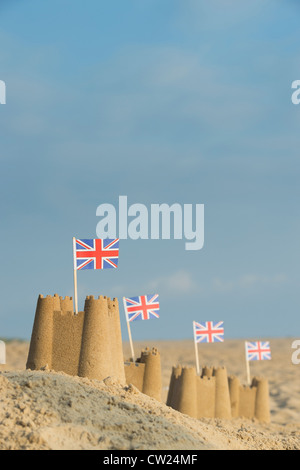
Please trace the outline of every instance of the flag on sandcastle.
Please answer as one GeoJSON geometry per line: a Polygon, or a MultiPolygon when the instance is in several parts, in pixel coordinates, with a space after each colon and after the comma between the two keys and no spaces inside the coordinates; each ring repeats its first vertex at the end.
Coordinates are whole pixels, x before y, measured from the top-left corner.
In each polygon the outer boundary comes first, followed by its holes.
{"type": "Polygon", "coordinates": [[[123,302],[127,325],[130,344],[131,349],[132,359],[134,362],[134,352],[131,332],[130,325],[131,322],[139,320],[159,319],[159,311],[160,307],[159,302],[159,294],[152,294],[150,295],[145,295],[127,298],[123,296],[123,302]]]}
{"type": "Polygon", "coordinates": [[[146,295],[129,298],[124,298],[124,307],[126,315],[127,321],[130,322],[138,320],[147,320],[155,318],[159,318],[159,297],[156,293],[155,295],[146,295]]]}
{"type": "Polygon", "coordinates": [[[198,354],[198,350],[197,343],[205,343],[224,342],[224,322],[222,321],[214,322],[216,321],[209,321],[198,323],[200,322],[193,321],[194,345],[195,349],[196,365],[196,369],[198,376],[200,373],[199,358],[198,354]]]}
{"type": "Polygon", "coordinates": [[[256,342],[246,342],[246,356],[248,361],[250,361],[271,360],[271,353],[270,344],[268,341],[262,342],[263,341],[258,341],[256,342]]]}
{"type": "Polygon", "coordinates": [[[271,350],[269,341],[257,341],[253,342],[247,341],[245,342],[246,364],[247,381],[249,385],[251,381],[250,366],[250,361],[254,361],[271,360],[271,350]]]}
{"type": "Polygon", "coordinates": [[[77,282],[77,271],[80,270],[90,269],[94,270],[112,268],[118,268],[119,250],[119,239],[77,239],[73,236],[73,253],[74,275],[74,291],[75,313],[78,314],[78,305],[77,282]]]}
{"type": "Polygon", "coordinates": [[[194,327],[195,341],[198,343],[203,342],[201,343],[224,342],[224,322],[222,321],[217,322],[209,321],[203,323],[199,323],[194,321],[194,327]]]}
{"type": "Polygon", "coordinates": [[[119,239],[75,239],[75,253],[76,265],[75,263],[76,270],[91,269],[95,270],[98,269],[117,268],[118,264],[119,250],[119,239]]]}

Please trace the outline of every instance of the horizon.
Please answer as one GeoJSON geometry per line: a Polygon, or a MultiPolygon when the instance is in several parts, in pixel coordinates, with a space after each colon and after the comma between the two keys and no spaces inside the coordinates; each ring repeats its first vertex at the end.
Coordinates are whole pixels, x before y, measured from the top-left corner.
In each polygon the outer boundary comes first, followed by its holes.
{"type": "MultiPolygon", "coordinates": [[[[224,342],[218,344],[223,344],[229,341],[264,341],[264,340],[268,341],[284,339],[289,340],[298,339],[300,336],[270,336],[266,337],[257,337],[253,338],[249,337],[227,337],[224,342]]],[[[171,339],[173,338],[165,339],[161,338],[159,339],[155,339],[151,338],[147,339],[140,338],[134,340],[134,343],[149,342],[179,342],[183,341],[184,342],[191,341],[192,345],[194,342],[193,337],[189,338],[179,338],[171,339]]],[[[1,340],[7,343],[15,341],[24,342],[28,342],[29,344],[31,338],[5,337],[0,336],[0,340],[1,340]]],[[[122,336],[122,343],[130,345],[129,339],[125,339],[124,340],[122,336]]],[[[219,343],[197,343],[199,344],[212,345],[214,346],[219,343]]]]}

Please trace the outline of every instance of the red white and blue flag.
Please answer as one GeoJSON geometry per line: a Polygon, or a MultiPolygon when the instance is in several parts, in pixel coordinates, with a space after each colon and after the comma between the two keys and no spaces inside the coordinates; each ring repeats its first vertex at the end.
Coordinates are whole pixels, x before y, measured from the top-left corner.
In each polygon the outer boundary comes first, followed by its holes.
{"type": "Polygon", "coordinates": [[[97,270],[95,269],[117,268],[118,264],[119,250],[119,239],[75,239],[74,254],[74,269],[78,270],[89,269],[97,270]]]}
{"type": "Polygon", "coordinates": [[[147,320],[155,318],[159,318],[159,295],[155,294],[156,295],[146,295],[129,298],[123,298],[125,313],[126,313],[127,321],[129,322],[137,320],[147,320]]]}
{"type": "Polygon", "coordinates": [[[270,343],[268,342],[256,341],[258,342],[246,342],[246,357],[247,361],[272,360],[271,359],[271,354],[270,343]]]}
{"type": "Polygon", "coordinates": [[[194,332],[195,342],[198,343],[202,342],[203,343],[224,342],[224,321],[216,322],[211,321],[200,323],[193,321],[194,328],[194,332]]]}

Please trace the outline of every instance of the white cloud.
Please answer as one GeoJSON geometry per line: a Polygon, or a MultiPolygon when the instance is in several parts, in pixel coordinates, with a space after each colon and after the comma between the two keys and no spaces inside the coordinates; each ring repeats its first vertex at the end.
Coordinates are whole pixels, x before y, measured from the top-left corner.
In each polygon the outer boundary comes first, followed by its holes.
{"type": "Polygon", "coordinates": [[[254,286],[269,285],[276,285],[281,284],[287,281],[287,276],[284,274],[279,274],[272,276],[263,276],[251,274],[246,274],[234,280],[226,280],[218,278],[214,278],[212,282],[212,287],[213,291],[218,292],[230,292],[234,290],[246,289],[250,288],[254,286]]]}
{"type": "Polygon", "coordinates": [[[196,292],[199,288],[190,273],[184,270],[180,270],[168,276],[164,276],[160,277],[155,280],[149,282],[147,286],[149,290],[153,291],[161,292],[167,294],[178,294],[178,295],[191,293],[196,292]]]}
{"type": "Polygon", "coordinates": [[[194,0],[187,0],[179,3],[180,13],[175,21],[176,25],[185,31],[196,33],[200,31],[213,30],[219,31],[232,28],[242,23],[246,28],[252,19],[257,20],[257,15],[261,15],[271,7],[273,6],[270,0],[263,2],[260,0],[252,0],[248,2],[238,2],[235,0],[212,0],[208,1],[194,0]]]}
{"type": "Polygon", "coordinates": [[[169,275],[162,276],[144,283],[139,286],[134,290],[132,286],[122,284],[112,286],[110,290],[118,297],[129,295],[127,296],[150,294],[174,295],[184,295],[194,293],[199,291],[199,287],[194,280],[192,274],[185,270],[179,270],[169,275]]]}
{"type": "Polygon", "coordinates": [[[253,274],[246,274],[232,280],[225,280],[218,277],[211,279],[206,282],[196,282],[191,272],[182,269],[168,275],[157,277],[157,278],[141,284],[135,290],[130,286],[125,284],[115,285],[111,287],[109,294],[113,293],[113,295],[119,297],[129,295],[129,296],[155,293],[167,296],[178,296],[190,294],[198,294],[213,295],[216,293],[228,293],[236,291],[247,290],[254,287],[267,286],[277,286],[286,282],[288,277],[284,274],[279,274],[271,276],[264,276],[253,274]]]}

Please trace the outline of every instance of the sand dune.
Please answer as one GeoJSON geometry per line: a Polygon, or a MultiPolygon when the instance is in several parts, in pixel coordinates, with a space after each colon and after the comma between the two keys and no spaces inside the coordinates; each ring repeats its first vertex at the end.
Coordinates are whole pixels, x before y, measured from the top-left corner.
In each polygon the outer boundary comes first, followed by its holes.
{"type": "MultiPolygon", "coordinates": [[[[112,377],[100,382],[49,371],[24,371],[29,343],[13,341],[7,344],[7,364],[0,374],[0,449],[145,449],[149,450],[256,449],[300,449],[300,367],[291,363],[291,339],[275,339],[271,341],[272,351],[272,361],[251,364],[252,374],[268,377],[270,384],[271,424],[263,425],[253,421],[238,419],[229,421],[208,419],[194,420],[144,395],[132,386],[123,387],[112,377]]],[[[135,343],[136,353],[146,346],[160,349],[162,361],[163,396],[166,400],[172,365],[179,363],[183,365],[194,365],[193,341],[177,341],[141,342],[135,343]]],[[[200,345],[199,351],[202,364],[226,365],[228,372],[236,375],[243,381],[245,376],[243,341],[233,340],[220,345],[200,345]]],[[[129,357],[129,345],[124,343],[124,357],[129,357]]]]}

